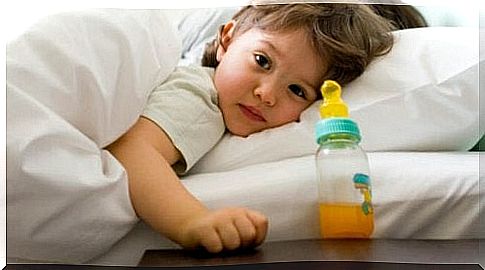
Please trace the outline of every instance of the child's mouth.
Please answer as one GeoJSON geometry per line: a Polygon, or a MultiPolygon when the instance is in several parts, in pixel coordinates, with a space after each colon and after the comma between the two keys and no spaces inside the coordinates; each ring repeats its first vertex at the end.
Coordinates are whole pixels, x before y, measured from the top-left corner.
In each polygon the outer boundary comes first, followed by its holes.
{"type": "Polygon", "coordinates": [[[239,107],[241,111],[245,116],[251,120],[256,121],[262,122],[266,122],[266,120],[265,119],[257,109],[251,106],[247,106],[240,104],[239,103],[239,107]]]}

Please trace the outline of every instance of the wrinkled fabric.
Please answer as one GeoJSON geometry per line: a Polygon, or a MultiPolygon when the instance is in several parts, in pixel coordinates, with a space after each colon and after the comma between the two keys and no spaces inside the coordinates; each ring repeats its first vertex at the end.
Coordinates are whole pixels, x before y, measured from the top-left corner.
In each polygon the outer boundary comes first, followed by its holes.
{"type": "Polygon", "coordinates": [[[7,257],[39,261],[81,263],[103,254],[131,230],[138,221],[130,202],[126,174],[120,163],[110,153],[101,149],[121,136],[138,118],[152,89],[165,80],[175,67],[180,57],[181,43],[173,28],[160,11],[126,10],[109,9],[83,11],[52,15],[37,24],[7,46],[7,125],[6,130],[7,154],[7,257]]]}

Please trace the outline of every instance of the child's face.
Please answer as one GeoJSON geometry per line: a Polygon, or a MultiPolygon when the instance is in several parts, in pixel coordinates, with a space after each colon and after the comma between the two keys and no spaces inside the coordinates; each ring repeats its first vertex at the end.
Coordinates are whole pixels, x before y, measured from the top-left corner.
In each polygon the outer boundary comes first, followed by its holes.
{"type": "Polygon", "coordinates": [[[222,111],[227,129],[235,135],[246,136],[265,129],[279,126],[299,119],[300,113],[317,99],[317,90],[321,84],[324,71],[323,61],[316,53],[302,30],[273,33],[253,28],[240,35],[232,36],[233,25],[231,21],[224,28],[217,56],[220,63],[216,69],[214,81],[219,95],[219,105],[222,111]]]}

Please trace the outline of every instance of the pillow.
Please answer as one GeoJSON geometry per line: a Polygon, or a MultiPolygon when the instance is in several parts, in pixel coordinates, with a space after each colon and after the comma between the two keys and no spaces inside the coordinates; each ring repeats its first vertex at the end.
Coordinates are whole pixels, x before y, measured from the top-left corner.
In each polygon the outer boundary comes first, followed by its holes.
{"type": "MultiPolygon", "coordinates": [[[[479,60],[478,43],[478,32],[476,28],[451,27],[429,27],[394,31],[396,42],[391,52],[371,63],[364,74],[343,89],[343,99],[348,104],[351,117],[359,124],[363,138],[361,145],[366,151],[461,151],[470,149],[484,133],[484,125],[479,125],[479,98],[478,69],[479,63],[484,63],[483,56],[479,60]]],[[[226,134],[218,144],[193,168],[192,173],[223,171],[258,163],[268,162],[287,158],[312,154],[316,151],[317,145],[314,138],[314,125],[319,120],[318,107],[322,101],[317,101],[301,115],[300,122],[260,132],[244,138],[226,134]]]]}
{"type": "MultiPolygon", "coordinates": [[[[226,8],[192,9],[184,10],[179,11],[182,15],[172,20],[177,26],[182,38],[182,55],[178,65],[200,64],[206,44],[212,41],[216,36],[219,26],[231,20],[232,16],[240,7],[228,7],[226,8]]],[[[168,14],[173,14],[173,11],[167,11],[168,14]]]]}

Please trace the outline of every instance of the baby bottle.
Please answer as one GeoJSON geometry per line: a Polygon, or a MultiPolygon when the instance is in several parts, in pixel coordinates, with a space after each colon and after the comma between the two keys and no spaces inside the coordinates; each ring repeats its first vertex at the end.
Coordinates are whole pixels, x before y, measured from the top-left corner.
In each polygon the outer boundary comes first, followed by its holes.
{"type": "Polygon", "coordinates": [[[348,108],[341,98],[341,87],[337,82],[328,80],[324,82],[321,89],[324,100],[320,108],[321,119],[316,126],[316,139],[319,147],[316,153],[316,162],[318,186],[318,197],[320,220],[320,233],[323,238],[369,238],[373,231],[374,225],[373,207],[371,201],[371,187],[367,155],[359,145],[361,137],[357,124],[348,117],[348,108]]]}

